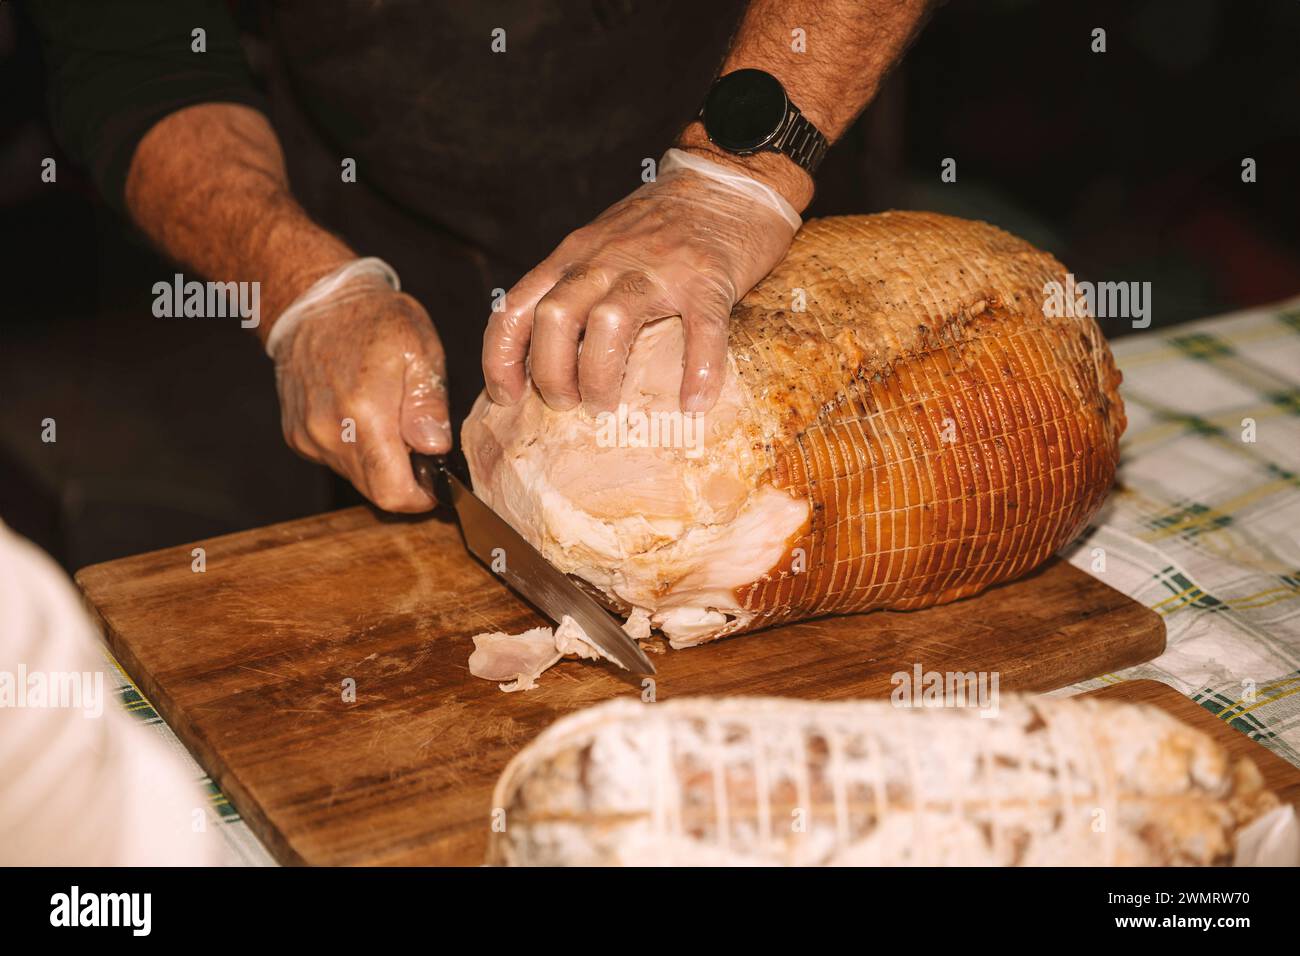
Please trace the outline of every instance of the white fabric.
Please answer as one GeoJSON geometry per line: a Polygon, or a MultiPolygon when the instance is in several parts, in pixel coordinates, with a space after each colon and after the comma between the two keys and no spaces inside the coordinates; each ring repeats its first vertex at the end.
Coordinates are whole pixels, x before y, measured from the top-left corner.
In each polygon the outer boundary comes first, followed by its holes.
{"type": "Polygon", "coordinates": [[[163,740],[135,721],[120,707],[115,696],[116,678],[105,672],[105,661],[97,649],[97,637],[73,587],[45,554],[0,523],[0,865],[212,865],[225,859],[224,847],[214,830],[220,826],[197,779],[163,740]],[[67,693],[61,702],[77,706],[40,705],[35,686],[59,680],[76,681],[81,694],[67,693]]]}

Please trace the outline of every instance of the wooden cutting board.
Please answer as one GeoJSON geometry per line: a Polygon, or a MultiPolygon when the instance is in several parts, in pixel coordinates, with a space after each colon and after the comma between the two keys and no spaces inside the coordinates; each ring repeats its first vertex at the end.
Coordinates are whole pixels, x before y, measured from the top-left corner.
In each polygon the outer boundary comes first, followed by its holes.
{"type": "Polygon", "coordinates": [[[1087,692],[1083,696],[1116,702],[1149,704],[1160,708],[1181,721],[1208,734],[1233,756],[1250,758],[1261,772],[1267,787],[1284,800],[1300,806],[1300,770],[1175,689],[1156,680],[1130,680],[1087,692]]]}
{"type": "MultiPolygon", "coordinates": [[[[545,622],[464,552],[456,526],[439,517],[404,519],[355,508],[87,567],[76,578],[117,659],[277,858],[287,864],[479,864],[487,844],[492,784],[511,755],[562,714],[612,697],[643,692],[642,687],[609,664],[565,662],[543,675],[537,690],[509,695],[467,672],[472,636],[488,630],[519,631],[545,622]],[[195,571],[195,548],[202,548],[206,571],[195,571]]],[[[823,699],[888,696],[896,671],[997,671],[1001,690],[1045,691],[1147,661],[1164,651],[1164,625],[1155,613],[1062,561],[1054,561],[1027,578],[945,608],[822,619],[656,656],[655,696],[758,694],[823,699]]]]}

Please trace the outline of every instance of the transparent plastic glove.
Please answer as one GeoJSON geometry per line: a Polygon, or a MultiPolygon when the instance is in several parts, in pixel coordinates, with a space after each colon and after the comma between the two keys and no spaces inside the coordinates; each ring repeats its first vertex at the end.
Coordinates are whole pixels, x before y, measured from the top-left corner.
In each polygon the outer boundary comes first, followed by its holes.
{"type": "Polygon", "coordinates": [[[715,404],[725,377],[728,322],[733,304],[769,272],[784,255],[800,223],[799,216],[778,192],[727,167],[672,149],[660,163],[657,178],[606,210],[595,221],[569,235],[551,256],[520,280],[505,298],[505,311],[492,313],[484,339],[483,364],[488,393],[495,401],[509,405],[523,396],[529,374],[546,402],[559,410],[575,406],[580,400],[593,412],[614,409],[628,355],[637,331],[648,322],[675,314],[682,317],[685,339],[680,400],[684,412],[705,412],[715,404]]]}
{"type": "Polygon", "coordinates": [[[304,457],[330,466],[381,509],[396,512],[423,512],[436,504],[415,482],[409,457],[411,450],[433,455],[450,450],[451,440],[443,348],[426,311],[412,298],[394,289],[382,276],[361,273],[310,306],[309,311],[277,337],[280,321],[272,329],[267,345],[275,363],[283,429],[287,444],[304,457]]]}

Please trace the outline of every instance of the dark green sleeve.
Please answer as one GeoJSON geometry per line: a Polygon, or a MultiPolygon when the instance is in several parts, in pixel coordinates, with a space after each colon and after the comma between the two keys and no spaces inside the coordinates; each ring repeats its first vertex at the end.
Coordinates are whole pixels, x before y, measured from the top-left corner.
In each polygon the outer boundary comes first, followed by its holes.
{"type": "Polygon", "coordinates": [[[201,102],[234,102],[264,109],[242,54],[235,26],[224,2],[212,0],[31,0],[24,6],[40,37],[48,79],[51,121],[59,143],[73,158],[88,168],[104,198],[118,209],[123,209],[125,179],[137,144],[155,123],[176,110],[201,102]],[[193,52],[193,30],[206,30],[206,53],[193,52]]]}

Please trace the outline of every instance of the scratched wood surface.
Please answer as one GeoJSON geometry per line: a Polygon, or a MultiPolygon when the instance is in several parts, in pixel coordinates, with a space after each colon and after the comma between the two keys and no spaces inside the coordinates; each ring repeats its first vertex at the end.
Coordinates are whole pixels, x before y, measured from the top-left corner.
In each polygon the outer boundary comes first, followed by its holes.
{"type": "Polygon", "coordinates": [[[1300,770],[1170,686],[1154,680],[1125,681],[1089,692],[1085,695],[1098,699],[1130,703],[1144,703],[1158,707],[1187,724],[1210,735],[1233,756],[1250,758],[1261,772],[1267,787],[1284,800],[1300,806],[1300,770]]]}
{"type": "MultiPolygon", "coordinates": [[[[533,692],[506,694],[467,672],[473,634],[490,630],[519,631],[543,621],[463,551],[457,528],[442,517],[402,520],[355,508],[87,567],[76,578],[118,660],[277,858],[289,864],[479,864],[486,850],[492,785],[509,757],[551,722],[572,710],[642,689],[607,663],[565,662],[545,674],[533,692]],[[195,545],[206,549],[206,572],[190,570],[195,545]],[[344,695],[345,682],[355,682],[355,700],[344,695]]],[[[1003,690],[1049,690],[1151,659],[1165,647],[1159,616],[1064,562],[1054,561],[1032,576],[948,607],[817,620],[651,657],[658,669],[656,696],[758,694],[821,699],[886,696],[898,671],[997,671],[1003,690]]]]}

